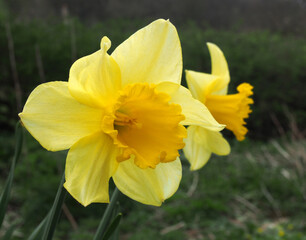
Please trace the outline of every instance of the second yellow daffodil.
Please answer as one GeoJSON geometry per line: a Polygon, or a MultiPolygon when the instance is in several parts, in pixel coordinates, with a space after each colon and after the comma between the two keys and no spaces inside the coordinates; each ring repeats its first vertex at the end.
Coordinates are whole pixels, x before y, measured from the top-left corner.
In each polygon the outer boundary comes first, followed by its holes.
{"type": "MultiPolygon", "coordinates": [[[[211,56],[212,68],[211,74],[186,70],[186,78],[188,86],[193,96],[204,104],[205,104],[216,120],[221,124],[225,124],[227,129],[231,130],[235,135],[238,141],[242,141],[245,137],[247,130],[244,119],[248,118],[249,114],[251,110],[249,105],[253,103],[253,100],[249,97],[253,94],[251,85],[247,83],[242,83],[237,87],[238,93],[236,94],[227,94],[228,89],[228,85],[230,81],[230,76],[227,62],[221,50],[214,44],[208,42],[208,48],[211,56]]],[[[191,165],[191,170],[195,170],[199,169],[205,165],[213,152],[218,155],[226,155],[230,153],[230,146],[221,133],[200,127],[201,126],[190,126],[188,129],[188,137],[185,141],[186,145],[183,150],[191,165]]]]}
{"type": "Polygon", "coordinates": [[[101,43],[101,49],[90,55],[77,60],[71,67],[68,82],[51,82],[40,85],[30,95],[20,116],[23,124],[34,137],[47,149],[53,151],[69,149],[67,157],[65,174],[66,180],[64,186],[75,199],[85,206],[93,202],[109,202],[109,179],[113,178],[115,184],[121,192],[133,199],[142,203],[159,206],[166,199],[173,195],[177,189],[181,180],[182,170],[178,150],[184,147],[183,139],[186,135],[186,128],[182,125],[194,125],[213,132],[222,130],[223,126],[217,123],[205,106],[199,101],[193,98],[190,92],[180,85],[181,80],[182,66],[181,46],[176,29],[170,22],[160,19],[137,32],[116,48],[110,56],[107,52],[111,46],[111,42],[107,37],[103,37],[101,43]]]}

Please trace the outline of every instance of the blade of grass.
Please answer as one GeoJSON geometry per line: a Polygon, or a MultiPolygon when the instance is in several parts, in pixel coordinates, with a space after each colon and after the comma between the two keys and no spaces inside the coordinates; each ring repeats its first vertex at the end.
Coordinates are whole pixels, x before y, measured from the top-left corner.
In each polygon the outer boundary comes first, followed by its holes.
{"type": "Polygon", "coordinates": [[[8,203],[9,198],[11,190],[15,167],[17,161],[20,156],[21,150],[22,149],[23,135],[21,124],[18,122],[16,125],[15,133],[16,139],[16,144],[15,151],[11,166],[9,175],[5,184],[3,192],[0,199],[0,228],[2,225],[3,221],[8,203]]]}
{"type": "Polygon", "coordinates": [[[64,202],[67,191],[65,190],[63,186],[65,179],[65,175],[63,174],[57,193],[52,207],[50,211],[50,215],[49,213],[46,220],[46,225],[44,230],[44,234],[43,235],[42,240],[51,240],[53,236],[55,229],[56,226],[59,219],[63,203],[64,202]]]}
{"type": "Polygon", "coordinates": [[[119,213],[113,220],[107,229],[106,232],[103,237],[102,240],[108,240],[117,229],[121,220],[122,214],[123,213],[119,213]]]}
{"type": "Polygon", "coordinates": [[[49,218],[51,211],[49,211],[49,213],[47,215],[35,229],[28,238],[27,240],[38,240],[42,239],[46,226],[47,220],[49,218]]]}
{"type": "MultiPolygon", "coordinates": [[[[113,219],[120,213],[121,215],[120,210],[121,210],[119,202],[117,201],[116,205],[113,211],[112,218],[113,219]]],[[[110,238],[108,239],[113,240],[118,240],[119,238],[119,223],[118,226],[114,231],[110,238]]]]}

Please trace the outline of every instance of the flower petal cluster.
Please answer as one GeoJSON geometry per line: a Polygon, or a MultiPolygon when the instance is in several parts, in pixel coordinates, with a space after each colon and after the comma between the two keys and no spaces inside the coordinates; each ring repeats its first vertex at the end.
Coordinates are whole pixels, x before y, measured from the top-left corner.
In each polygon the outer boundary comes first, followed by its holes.
{"type": "Polygon", "coordinates": [[[216,132],[222,130],[224,126],[219,124],[212,116],[204,104],[193,98],[189,90],[181,86],[182,60],[180,43],[176,29],[169,21],[159,19],[135,33],[115,49],[111,55],[107,53],[111,46],[111,41],[106,37],[101,38],[101,49],[76,61],[71,67],[68,82],[51,82],[40,85],[31,93],[24,107],[23,112],[19,114],[23,124],[28,130],[47,150],[54,151],[69,149],[66,161],[65,175],[66,179],[64,186],[75,199],[85,206],[93,202],[109,202],[109,181],[111,177],[120,191],[131,198],[142,203],[159,206],[166,199],[173,195],[177,189],[181,179],[182,169],[178,150],[185,146],[183,139],[188,135],[184,125],[198,126],[209,131],[216,132]]]}
{"type": "MultiPolygon", "coordinates": [[[[230,81],[230,76],[227,62],[221,50],[214,44],[208,42],[208,48],[211,56],[212,68],[211,74],[186,70],[186,78],[188,86],[193,96],[204,104],[205,104],[216,120],[221,124],[225,124],[227,129],[231,130],[239,141],[242,141],[245,137],[247,131],[245,119],[249,117],[251,110],[249,105],[253,103],[253,100],[249,97],[253,94],[251,85],[247,83],[242,83],[237,87],[238,93],[236,94],[227,94],[228,90],[228,85],[230,81]]],[[[191,170],[195,170],[199,169],[205,165],[213,152],[218,155],[228,155],[230,152],[230,146],[227,141],[223,138],[222,134],[218,132],[205,129],[199,126],[190,126],[188,129],[188,137],[185,141],[186,145],[183,150],[187,158],[191,164],[191,170]]]]}

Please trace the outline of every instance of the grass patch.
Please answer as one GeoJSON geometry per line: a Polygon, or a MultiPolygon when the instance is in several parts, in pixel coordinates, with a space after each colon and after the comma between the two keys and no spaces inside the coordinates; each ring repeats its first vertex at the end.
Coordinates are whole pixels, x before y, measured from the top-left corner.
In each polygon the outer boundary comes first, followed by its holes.
{"type": "MultiPolygon", "coordinates": [[[[305,139],[291,140],[284,138],[265,143],[246,141],[239,144],[232,142],[232,153],[227,157],[213,157],[204,168],[196,172],[190,172],[188,162],[182,156],[183,168],[183,178],[178,192],[159,208],[143,205],[127,198],[123,195],[119,196],[123,217],[120,227],[120,239],[216,239],[267,239],[306,240],[305,217],[306,208],[305,204],[306,192],[305,186],[306,144],[305,139]]],[[[51,153],[43,149],[31,136],[27,134],[22,159],[17,165],[12,196],[10,202],[8,215],[4,227],[9,225],[18,220],[20,224],[14,239],[24,239],[42,219],[52,204],[53,200],[61,174],[64,168],[65,152],[51,153]]],[[[67,210],[62,216],[54,239],[90,239],[93,235],[105,208],[105,204],[93,204],[85,209],[69,196],[66,201],[67,210]],[[70,213],[73,219],[68,219],[70,213]]],[[[8,157],[13,141],[7,136],[8,140],[0,139],[5,148],[0,151],[2,157],[8,157]]],[[[1,171],[4,177],[6,167],[2,160],[1,171]]],[[[5,182],[3,177],[0,182],[5,182]]]]}

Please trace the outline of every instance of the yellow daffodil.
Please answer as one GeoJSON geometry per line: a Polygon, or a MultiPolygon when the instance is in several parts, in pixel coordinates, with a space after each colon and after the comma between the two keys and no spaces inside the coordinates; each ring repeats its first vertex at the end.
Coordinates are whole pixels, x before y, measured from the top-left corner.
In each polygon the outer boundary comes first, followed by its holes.
{"type": "MultiPolygon", "coordinates": [[[[216,120],[221,124],[225,124],[227,129],[231,130],[239,141],[242,141],[245,137],[247,130],[244,119],[248,118],[249,114],[251,111],[249,105],[253,103],[253,101],[249,96],[253,94],[251,85],[247,83],[242,83],[237,87],[238,93],[236,94],[227,94],[228,89],[228,85],[230,81],[230,76],[227,62],[221,50],[215,45],[215,44],[207,43],[211,57],[212,65],[212,73],[210,74],[186,70],[186,78],[188,86],[193,96],[204,104],[205,104],[216,120]]],[[[187,158],[191,164],[191,170],[195,170],[199,169],[205,165],[213,152],[218,155],[226,155],[230,153],[230,147],[228,143],[223,137],[221,133],[200,127],[201,126],[190,126],[188,129],[188,137],[185,141],[186,145],[183,150],[187,158]]]]}
{"type": "Polygon", "coordinates": [[[138,31],[116,48],[110,56],[107,52],[111,46],[111,42],[106,36],[101,39],[101,49],[90,55],[77,60],[71,67],[68,82],[51,82],[40,85],[31,93],[24,107],[23,112],[19,115],[24,125],[28,130],[47,150],[56,151],[69,149],[66,161],[65,175],[66,179],[64,186],[75,199],[85,206],[93,202],[109,202],[108,182],[111,177],[120,191],[131,198],[142,203],[159,206],[166,199],[173,195],[178,188],[182,172],[178,150],[184,147],[183,139],[186,135],[186,130],[183,125],[195,125],[200,126],[213,132],[222,130],[223,126],[216,122],[205,106],[199,101],[193,98],[190,92],[180,85],[182,69],[181,47],[176,29],[170,22],[160,19],[138,31]]]}

